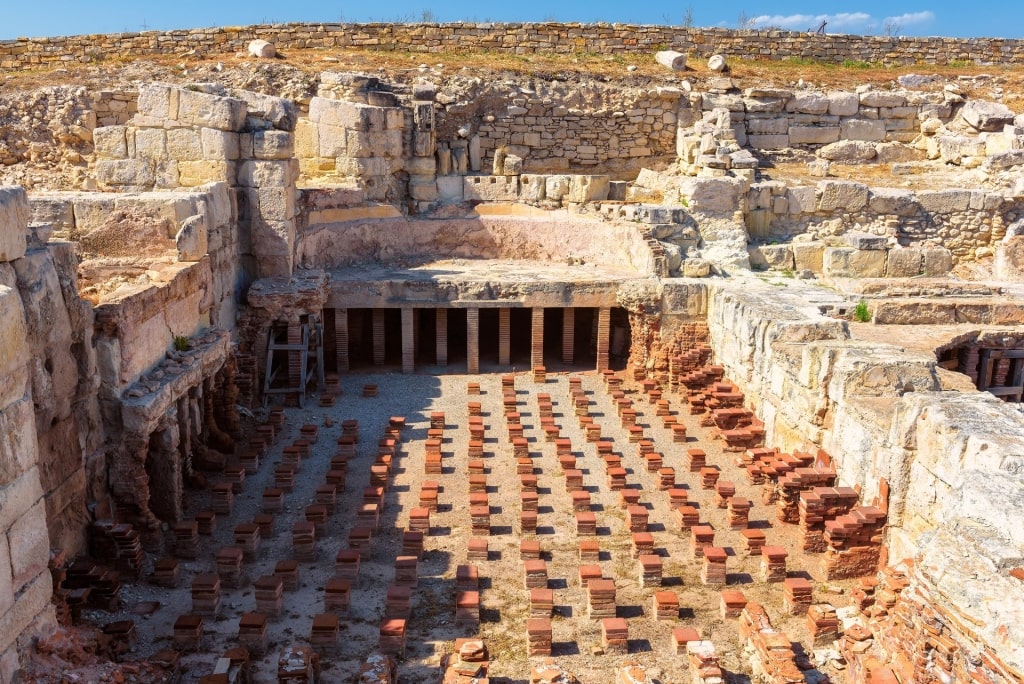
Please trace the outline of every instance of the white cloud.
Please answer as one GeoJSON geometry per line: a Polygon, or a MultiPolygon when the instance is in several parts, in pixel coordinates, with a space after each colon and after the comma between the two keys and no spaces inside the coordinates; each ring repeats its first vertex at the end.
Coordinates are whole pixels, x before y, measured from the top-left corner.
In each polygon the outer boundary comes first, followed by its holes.
{"type": "Polygon", "coordinates": [[[935,21],[935,14],[930,11],[920,11],[922,12],[905,13],[898,16],[886,17],[884,21],[890,23],[899,24],[903,26],[908,26],[918,24],[927,24],[935,21]]]}
{"type": "Polygon", "coordinates": [[[920,11],[889,17],[881,21],[866,12],[851,12],[832,14],[820,14],[762,15],[754,17],[752,21],[756,27],[775,27],[798,31],[815,30],[826,21],[826,32],[863,32],[872,30],[883,24],[896,25],[904,27],[932,23],[935,19],[935,14],[930,11],[920,11]]]}
{"type": "Polygon", "coordinates": [[[823,21],[827,21],[827,29],[849,29],[861,28],[867,25],[872,19],[871,15],[861,12],[852,13],[824,14],[813,15],[807,14],[779,15],[763,15],[753,18],[755,25],[762,27],[769,26],[795,30],[815,30],[823,21]]]}

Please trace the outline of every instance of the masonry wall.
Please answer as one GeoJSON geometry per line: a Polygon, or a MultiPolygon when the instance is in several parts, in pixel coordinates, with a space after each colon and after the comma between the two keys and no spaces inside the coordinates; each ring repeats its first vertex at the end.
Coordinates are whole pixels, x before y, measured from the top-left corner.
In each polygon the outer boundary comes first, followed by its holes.
{"type": "Polygon", "coordinates": [[[753,59],[810,58],[835,62],[849,60],[903,64],[946,64],[952,61],[969,61],[981,64],[1012,64],[1024,57],[1024,40],[993,38],[908,38],[877,36],[835,35],[768,30],[740,31],[727,29],[611,24],[516,23],[480,23],[459,22],[448,24],[345,24],[337,23],[260,25],[244,27],[216,27],[152,32],[17,39],[0,42],[0,69],[15,69],[41,65],[156,54],[179,54],[193,49],[205,53],[244,50],[248,41],[257,38],[272,40],[280,48],[347,47],[432,53],[462,50],[490,50],[523,54],[550,52],[567,53],[627,54],[670,48],[704,57],[719,53],[753,59]]]}

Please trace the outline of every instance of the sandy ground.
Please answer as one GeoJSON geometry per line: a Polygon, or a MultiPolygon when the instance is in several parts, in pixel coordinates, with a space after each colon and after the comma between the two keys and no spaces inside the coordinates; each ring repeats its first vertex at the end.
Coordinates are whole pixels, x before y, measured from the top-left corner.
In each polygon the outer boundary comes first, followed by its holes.
{"type": "MultiPolygon", "coordinates": [[[[501,406],[500,375],[444,375],[381,373],[342,376],[343,393],[332,408],[319,408],[313,398],[304,409],[288,409],[286,427],[257,474],[247,479],[230,518],[219,516],[215,536],[203,538],[199,560],[181,562],[182,580],[177,590],[159,588],[146,581],[124,585],[125,614],[88,613],[101,624],[126,617],[136,619],[139,645],[132,657],[144,657],[170,645],[173,621],[191,608],[189,589],[193,573],[213,572],[216,549],[233,544],[232,528],[260,512],[262,490],[273,485],[273,468],[305,422],[321,426],[311,457],[304,461],[272,539],[264,539],[257,561],[244,564],[249,581],[272,572],[277,560],[291,558],[291,526],[314,500],[316,486],[323,482],[344,419],[359,419],[358,457],[350,465],[346,489],[318,547],[318,562],[301,564],[301,589],[285,593],[285,615],[269,625],[270,645],[266,657],[254,662],[255,683],[276,682],[276,660],[283,647],[308,640],[313,615],[323,611],[323,587],[333,573],[335,552],[344,547],[389,415],[405,415],[408,423],[370,559],[362,564],[360,585],[353,590],[351,615],[343,620],[339,653],[325,656],[322,682],[352,682],[364,658],[375,649],[386,589],[393,576],[393,560],[401,552],[401,536],[424,479],[439,479],[443,487],[420,571],[400,674],[402,682],[436,681],[440,657],[451,650],[454,638],[472,635],[454,624],[455,567],[466,562],[466,543],[470,535],[467,465],[467,401],[481,400],[486,428],[485,454],[492,512],[489,562],[480,562],[481,635],[492,651],[491,682],[525,684],[532,661],[526,657],[525,621],[530,608],[519,551],[519,482],[501,406]],[[432,410],[446,412],[443,475],[424,476],[424,442],[432,410]],[[140,601],[160,601],[161,608],[148,617],[129,614],[140,601]],[[363,383],[378,383],[378,398],[360,397],[363,383]],[[467,397],[466,386],[477,380],[484,390],[481,397],[467,397]]],[[[593,372],[579,374],[591,401],[590,411],[622,458],[630,486],[642,488],[657,551],[664,559],[664,587],[679,594],[682,615],[677,622],[656,622],[650,602],[655,589],[641,587],[619,494],[610,490],[594,445],[586,443],[569,400],[568,374],[550,375],[542,386],[523,373],[516,380],[519,408],[539,479],[538,533],[555,599],[554,656],[583,682],[611,682],[623,656],[593,654],[600,640],[599,622],[587,618],[586,595],[578,580],[577,539],[570,494],[566,491],[553,444],[543,441],[535,393],[550,393],[557,423],[572,441],[597,518],[603,575],[616,581],[618,615],[629,620],[630,656],[664,683],[690,681],[685,657],[671,655],[670,636],[673,626],[692,626],[714,641],[732,682],[749,682],[749,668],[734,621],[719,617],[719,589],[700,584],[700,562],[690,554],[689,534],[678,532],[667,499],[626,436],[601,379],[593,372]]],[[[729,584],[767,607],[775,625],[799,643],[808,640],[803,618],[782,615],[782,586],[759,581],[759,557],[746,558],[741,533],[727,529],[726,511],[713,507],[713,492],[700,489],[699,475],[685,471],[684,448],[701,447],[742,495],[753,501],[750,525],[767,528],[768,543],[790,547],[790,576],[801,576],[819,560],[797,553],[798,529],[777,522],[774,507],[761,504],[759,487],[748,486],[733,460],[674,396],[666,394],[691,436],[688,445],[676,445],[644,396],[633,394],[639,422],[699,508],[702,522],[717,529],[715,544],[730,549],[729,584]]],[[[234,644],[240,614],[256,609],[252,587],[224,590],[220,617],[207,620],[204,651],[183,657],[188,684],[211,671],[217,657],[234,644]]],[[[842,586],[826,588],[816,583],[815,601],[846,605],[842,586]]],[[[186,517],[211,507],[209,491],[189,492],[186,517]]]]}

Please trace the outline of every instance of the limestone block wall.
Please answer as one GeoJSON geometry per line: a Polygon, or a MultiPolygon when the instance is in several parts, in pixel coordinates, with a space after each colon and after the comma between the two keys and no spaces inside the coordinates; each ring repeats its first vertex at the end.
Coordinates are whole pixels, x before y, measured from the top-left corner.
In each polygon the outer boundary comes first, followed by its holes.
{"type": "Polygon", "coordinates": [[[129,124],[97,128],[94,137],[96,179],[101,189],[129,192],[196,187],[210,183],[223,183],[237,189],[238,218],[243,230],[240,236],[243,255],[252,259],[259,276],[290,274],[293,267],[294,234],[296,214],[296,185],[299,169],[294,154],[295,105],[280,98],[237,92],[232,97],[187,87],[147,84],[140,89],[136,114],[129,124]]]}
{"type": "MultiPolygon", "coordinates": [[[[36,367],[37,352],[32,349],[30,334],[37,339],[46,333],[35,328],[39,322],[36,312],[27,312],[17,271],[32,267],[26,263],[29,211],[25,192],[22,188],[0,187],[0,682],[12,682],[20,663],[19,654],[32,637],[47,633],[55,627],[55,617],[50,601],[52,583],[47,567],[50,550],[50,539],[47,527],[47,500],[42,483],[45,477],[40,465],[40,447],[37,437],[34,393],[44,381],[49,369],[36,367]]],[[[61,367],[68,349],[52,350],[61,367]]],[[[57,290],[41,296],[62,296],[57,283],[57,290]]]]}
{"type": "MultiPolygon", "coordinates": [[[[1022,203],[990,190],[958,188],[935,190],[913,190],[891,187],[870,187],[862,183],[842,180],[822,180],[815,185],[787,186],[781,181],[753,182],[746,198],[746,223],[753,239],[789,241],[800,235],[800,242],[817,243],[840,237],[849,232],[863,232],[891,240],[894,247],[942,247],[949,251],[955,264],[993,255],[996,247],[1006,236],[1008,226],[1021,217],[1022,203]]],[[[881,270],[876,275],[902,276],[920,274],[921,266],[910,272],[902,261],[876,264],[881,270]]],[[[799,247],[807,253],[797,253],[794,245],[795,254],[802,263],[795,266],[821,272],[811,246],[799,247]]]]}
{"type": "Polygon", "coordinates": [[[601,173],[631,180],[642,167],[663,168],[674,161],[676,130],[680,117],[689,124],[689,104],[680,89],[672,87],[641,89],[614,89],[594,82],[571,86],[538,82],[530,87],[478,82],[451,96],[457,98],[438,112],[439,135],[454,134],[456,128],[466,126],[479,137],[482,168],[492,168],[496,150],[502,149],[523,159],[522,171],[534,174],[601,173]]]}
{"type": "Polygon", "coordinates": [[[347,47],[432,53],[469,49],[482,49],[523,54],[551,52],[609,54],[649,53],[666,48],[705,57],[718,53],[752,59],[811,58],[829,62],[862,61],[896,64],[947,64],[953,60],[989,64],[1012,64],[1024,57],[1024,41],[1017,39],[862,36],[769,30],[734,30],[719,28],[621,24],[453,22],[448,24],[334,23],[277,24],[242,27],[220,27],[41,38],[21,38],[0,42],[0,69],[18,69],[72,62],[87,63],[103,56],[177,55],[193,50],[206,54],[243,51],[250,39],[271,39],[279,49],[347,47]]]}
{"type": "MultiPolygon", "coordinates": [[[[728,111],[739,143],[760,150],[777,150],[791,147],[813,149],[843,141],[873,143],[912,142],[920,133],[920,121],[927,118],[947,123],[953,117],[962,98],[945,91],[891,91],[869,90],[861,92],[801,90],[790,90],[779,88],[750,88],[740,91],[727,77],[709,81],[707,92],[691,92],[688,101],[694,112],[707,114],[720,109],[728,111]]],[[[689,163],[694,163],[700,151],[701,137],[681,130],[680,141],[680,156],[689,163]]],[[[882,154],[892,156],[902,154],[883,147],[882,154]]]]}
{"type": "MultiPolygon", "coordinates": [[[[977,673],[983,681],[1013,681],[1006,673],[1021,670],[1024,652],[1021,636],[999,628],[1012,623],[1024,612],[1020,591],[1011,590],[1009,572],[1024,556],[1024,542],[1010,512],[1016,510],[1022,489],[1020,457],[1024,426],[1014,409],[985,393],[940,392],[933,357],[916,356],[898,348],[850,341],[844,323],[823,317],[800,299],[751,287],[713,286],[708,307],[708,325],[715,358],[738,385],[765,423],[768,444],[788,450],[820,446],[833,457],[841,484],[858,487],[865,503],[888,495],[887,555],[891,564],[908,558],[926,570],[913,580],[920,586],[915,596],[929,596],[928,609],[951,617],[938,628],[953,644],[960,671],[977,673]],[[975,657],[985,643],[986,658],[975,657]]],[[[885,657],[927,664],[931,640],[904,643],[902,656],[895,647],[900,640],[882,640],[891,650],[885,657]]],[[[880,638],[896,625],[879,627],[880,638]]]]}
{"type": "Polygon", "coordinates": [[[653,259],[649,246],[631,223],[611,223],[569,214],[563,211],[539,211],[532,215],[482,215],[476,218],[417,220],[397,215],[385,219],[374,212],[362,217],[355,213],[332,216],[338,221],[308,227],[301,235],[297,250],[299,263],[308,268],[331,268],[369,262],[411,263],[441,259],[507,259],[549,261],[565,264],[570,259],[583,264],[595,264],[632,274],[651,272],[653,259]]]}

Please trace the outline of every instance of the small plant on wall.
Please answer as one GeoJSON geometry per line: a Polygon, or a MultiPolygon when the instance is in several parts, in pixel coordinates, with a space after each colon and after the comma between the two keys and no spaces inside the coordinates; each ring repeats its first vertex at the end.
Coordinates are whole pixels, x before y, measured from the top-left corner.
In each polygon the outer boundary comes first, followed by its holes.
{"type": "Polygon", "coordinates": [[[865,300],[862,299],[856,306],[853,313],[855,320],[863,323],[870,322],[872,318],[868,305],[865,300]]]}
{"type": "Polygon", "coordinates": [[[188,350],[191,345],[189,336],[185,335],[174,335],[173,340],[173,345],[175,350],[180,352],[188,350]]]}

